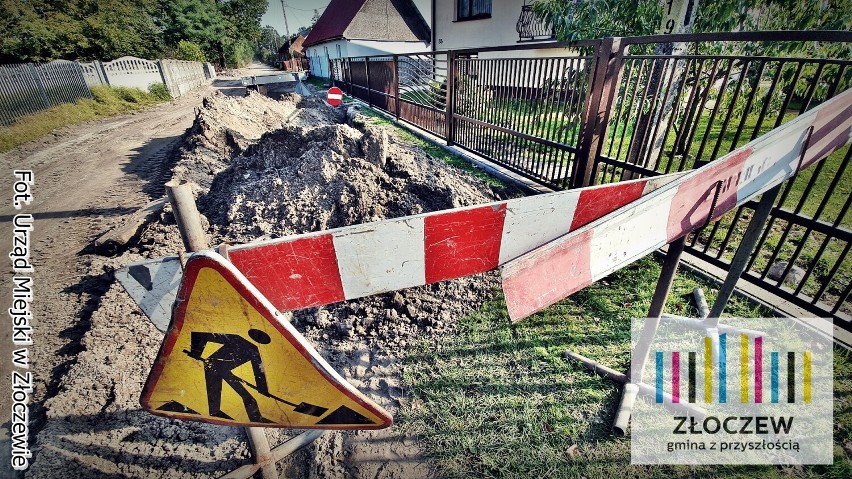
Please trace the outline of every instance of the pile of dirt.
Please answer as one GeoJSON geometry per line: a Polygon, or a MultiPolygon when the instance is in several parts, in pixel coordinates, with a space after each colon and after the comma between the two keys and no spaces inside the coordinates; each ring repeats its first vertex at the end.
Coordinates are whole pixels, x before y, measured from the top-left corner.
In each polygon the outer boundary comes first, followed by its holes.
{"type": "Polygon", "coordinates": [[[245,241],[265,235],[284,236],[493,201],[497,196],[488,186],[408,145],[400,144],[391,134],[385,147],[371,156],[369,145],[380,141],[387,131],[370,127],[362,131],[344,124],[329,124],[304,128],[291,125],[265,136],[255,145],[233,159],[229,168],[217,175],[208,194],[199,200],[200,208],[226,241],[245,241]]]}
{"type": "MultiPolygon", "coordinates": [[[[493,201],[506,197],[506,193],[434,158],[396,136],[391,130],[373,126],[362,118],[353,126],[343,123],[346,116],[317,99],[290,94],[277,101],[254,93],[244,97],[211,96],[205,100],[190,131],[185,135],[173,170],[175,178],[198,184],[198,204],[212,245],[227,242],[242,243],[493,201]]],[[[456,320],[479,308],[500,287],[496,274],[492,273],[292,312],[292,322],[336,370],[361,391],[396,416],[405,395],[401,359],[414,342],[452,332],[456,320]]],[[[396,426],[384,430],[329,433],[278,466],[289,477],[430,477],[432,472],[419,441],[396,426]]],[[[169,453],[200,461],[211,460],[225,471],[248,453],[233,440],[237,429],[170,420],[142,414],[118,418],[133,425],[122,431],[131,437],[120,439],[151,455],[163,442],[178,441],[169,453]],[[145,434],[159,428],[168,428],[168,434],[145,434]],[[216,437],[217,446],[202,438],[216,437]]],[[[104,269],[143,259],[178,253],[182,244],[169,207],[156,220],[145,227],[137,243],[120,257],[105,259],[104,269]]],[[[109,289],[110,309],[100,309],[93,318],[106,323],[121,310],[137,311],[114,323],[143,337],[131,353],[140,365],[150,365],[162,336],[144,319],[115,285],[109,289]]],[[[112,386],[107,403],[92,403],[93,413],[132,409],[144,381],[144,367],[112,386]]],[[[186,464],[178,470],[189,478],[214,476],[207,468],[186,464]]],[[[108,342],[91,343],[98,356],[124,354],[108,342]]],[[[131,455],[120,471],[126,473],[148,467],[145,460],[131,455]]],[[[291,430],[266,430],[273,447],[294,435],[291,430]]]]}
{"type": "MultiPolygon", "coordinates": [[[[274,238],[488,202],[503,197],[503,193],[466,173],[428,155],[413,145],[403,142],[390,130],[355,120],[356,128],[340,122],[335,110],[320,102],[294,101],[291,96],[281,102],[298,107],[291,116],[303,119],[266,134],[233,157],[227,168],[217,174],[208,191],[199,198],[199,210],[208,218],[215,242],[243,243],[261,238],[274,238]]],[[[396,357],[412,336],[450,328],[454,321],[479,305],[496,286],[492,277],[480,276],[297,312],[293,317],[309,336],[326,343],[331,339],[352,339],[380,346],[396,357]]],[[[251,104],[257,103],[256,95],[244,99],[251,104]]]]}
{"type": "Polygon", "coordinates": [[[202,107],[198,109],[192,126],[182,140],[176,164],[173,169],[174,178],[190,180],[203,188],[208,188],[216,174],[228,166],[231,158],[255,142],[265,133],[279,129],[287,125],[304,126],[309,124],[335,122],[336,116],[335,111],[312,108],[321,101],[314,98],[305,98],[295,94],[285,94],[277,101],[250,90],[245,97],[230,96],[217,92],[203,99],[202,107]],[[331,115],[331,119],[324,116],[331,115]]]}

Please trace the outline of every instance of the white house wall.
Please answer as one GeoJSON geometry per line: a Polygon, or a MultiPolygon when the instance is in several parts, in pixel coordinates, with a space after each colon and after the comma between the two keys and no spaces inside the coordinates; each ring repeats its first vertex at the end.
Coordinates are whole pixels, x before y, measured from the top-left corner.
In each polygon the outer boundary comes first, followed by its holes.
{"type": "Polygon", "coordinates": [[[401,54],[428,51],[428,44],[421,42],[400,42],[365,40],[341,40],[326,42],[306,48],[306,54],[310,64],[312,75],[327,78],[329,77],[329,59],[390,54],[401,54]]]}
{"type": "Polygon", "coordinates": [[[472,20],[456,21],[456,10],[457,0],[436,0],[436,11],[434,24],[436,40],[436,50],[444,50],[516,45],[519,39],[516,29],[516,25],[524,2],[520,0],[492,0],[492,12],[490,18],[472,20]]]}

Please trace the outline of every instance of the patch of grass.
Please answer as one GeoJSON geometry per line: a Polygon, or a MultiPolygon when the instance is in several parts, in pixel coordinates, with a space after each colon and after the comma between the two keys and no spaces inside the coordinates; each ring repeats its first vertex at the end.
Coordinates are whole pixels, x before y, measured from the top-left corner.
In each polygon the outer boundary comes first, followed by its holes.
{"type": "Polygon", "coordinates": [[[21,118],[12,125],[0,127],[0,152],[4,152],[48,134],[55,129],[121,113],[142,109],[169,99],[168,90],[162,91],[155,88],[151,93],[136,88],[96,86],[91,88],[93,99],[81,99],[74,103],[62,104],[47,110],[21,118]]]}
{"type": "Polygon", "coordinates": [[[329,80],[325,78],[317,77],[313,76],[309,76],[309,77],[302,81],[308,84],[319,90],[326,91],[329,87],[329,80]]]}
{"type": "MultiPolygon", "coordinates": [[[[849,477],[850,455],[837,446],[833,466],[784,469],[767,466],[679,466],[647,467],[630,465],[630,440],[609,434],[621,388],[563,357],[564,350],[573,351],[625,372],[630,362],[630,318],[646,315],[660,269],[660,261],[649,256],[512,327],[505,309],[504,298],[499,294],[475,313],[459,321],[457,332],[438,339],[437,344],[424,341],[414,346],[405,359],[404,378],[410,393],[403,403],[399,425],[409,433],[422,437],[441,477],[546,477],[550,478],[601,477],[849,477]],[[570,452],[576,444],[577,454],[570,452]]],[[[835,440],[839,447],[852,441],[852,358],[847,351],[837,349],[835,355],[835,440]]],[[[691,298],[693,287],[702,286],[711,304],[715,300],[716,286],[684,271],[677,276],[665,310],[690,317],[697,314],[691,298]]],[[[772,316],[769,311],[735,296],[726,310],[731,316],[746,317],[772,316]]]]}

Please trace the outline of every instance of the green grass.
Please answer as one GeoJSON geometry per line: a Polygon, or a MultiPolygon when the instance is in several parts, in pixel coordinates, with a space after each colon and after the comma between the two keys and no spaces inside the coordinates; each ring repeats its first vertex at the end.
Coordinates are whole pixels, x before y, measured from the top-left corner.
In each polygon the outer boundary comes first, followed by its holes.
{"type": "Polygon", "coordinates": [[[303,82],[308,84],[319,90],[327,90],[329,87],[329,80],[325,78],[310,76],[303,81],[303,82]]]}
{"type": "Polygon", "coordinates": [[[134,88],[99,86],[91,87],[93,99],[81,99],[74,103],[62,104],[47,110],[21,118],[11,125],[0,127],[0,152],[8,151],[27,142],[43,137],[55,129],[113,115],[143,109],[171,98],[164,84],[162,88],[156,86],[149,92],[134,88]]]}
{"type": "MultiPolygon", "coordinates": [[[[835,464],[827,467],[779,468],[768,466],[678,466],[648,467],[630,466],[630,440],[609,434],[621,388],[587,371],[582,365],[562,358],[566,348],[625,372],[629,366],[630,318],[646,315],[660,268],[659,261],[649,256],[512,327],[501,294],[458,323],[458,332],[438,338],[437,344],[424,341],[413,348],[405,359],[404,380],[410,393],[403,403],[399,425],[409,433],[422,437],[441,477],[551,478],[598,477],[850,477],[850,455],[841,448],[852,440],[852,360],[847,350],[835,349],[835,464]]],[[[702,285],[711,305],[715,297],[715,287],[686,272],[678,275],[665,309],[676,314],[695,316],[691,295],[693,287],[702,285]]],[[[742,317],[772,316],[768,311],[735,296],[729,304],[727,313],[742,317]]]]}

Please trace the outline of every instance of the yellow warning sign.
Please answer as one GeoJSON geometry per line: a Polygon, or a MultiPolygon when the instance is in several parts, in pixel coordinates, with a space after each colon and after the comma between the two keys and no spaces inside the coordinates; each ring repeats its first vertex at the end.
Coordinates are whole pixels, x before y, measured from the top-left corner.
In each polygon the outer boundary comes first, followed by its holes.
{"type": "Polygon", "coordinates": [[[327,429],[375,429],[390,426],[391,416],[340,377],[287,321],[280,319],[273,306],[225,259],[212,251],[193,255],[187,263],[168,332],[142,394],[141,404],[146,410],[159,415],[224,424],[327,429]]]}

